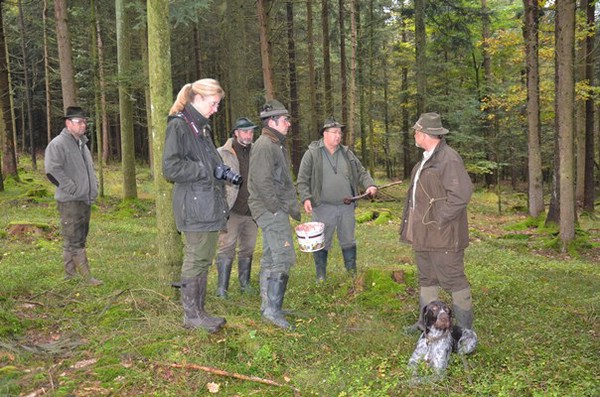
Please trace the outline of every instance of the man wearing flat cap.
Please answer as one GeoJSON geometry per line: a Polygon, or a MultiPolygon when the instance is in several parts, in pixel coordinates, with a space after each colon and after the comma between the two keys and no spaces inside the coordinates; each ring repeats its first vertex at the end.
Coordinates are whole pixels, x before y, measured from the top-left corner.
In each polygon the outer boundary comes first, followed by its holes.
{"type": "Polygon", "coordinates": [[[291,166],[290,156],[286,146],[286,138],[291,125],[289,112],[282,103],[276,100],[268,100],[263,106],[260,112],[262,127],[261,135],[253,145],[250,156],[248,188],[249,192],[249,206],[254,219],[262,231],[263,243],[260,276],[261,311],[263,319],[283,329],[292,329],[293,327],[286,319],[282,306],[288,282],[290,270],[296,260],[290,217],[300,222],[301,218],[300,208],[290,170],[291,166]]]}
{"type": "Polygon", "coordinates": [[[67,108],[64,118],[65,126],[59,135],[54,138],[48,145],[45,151],[45,171],[48,178],[56,187],[55,198],[57,202],[57,207],[60,213],[63,239],[63,260],[66,279],[74,278],[78,271],[87,283],[95,286],[102,284],[102,281],[92,277],[86,252],[86,244],[91,214],[91,206],[98,194],[98,184],[95,173],[91,154],[86,144],[89,139],[85,136],[87,125],[87,115],[81,107],[72,106],[67,108]]]}
{"type": "Polygon", "coordinates": [[[414,166],[403,214],[400,236],[401,241],[412,244],[419,275],[420,293],[419,301],[420,315],[418,322],[404,330],[408,332],[417,332],[423,329],[421,314],[424,306],[433,301],[438,300],[438,292],[440,287],[447,291],[452,297],[454,315],[461,327],[473,329],[473,314],[470,285],[467,279],[464,268],[464,251],[469,242],[467,215],[467,207],[473,191],[473,186],[460,155],[446,143],[444,136],[450,132],[443,127],[440,115],[436,113],[423,113],[413,127],[415,144],[424,151],[422,160],[414,166]]]}
{"type": "Polygon", "coordinates": [[[258,227],[252,218],[248,202],[248,176],[250,155],[254,132],[257,127],[248,118],[242,117],[237,119],[231,133],[232,135],[223,146],[217,149],[224,162],[233,171],[242,176],[242,185],[226,184],[227,201],[230,209],[226,230],[220,232],[216,264],[218,275],[217,296],[227,298],[230,277],[237,247],[238,277],[240,289],[243,293],[251,293],[250,281],[252,260],[257,237],[258,227]]]}
{"type": "Polygon", "coordinates": [[[324,223],[324,248],[312,253],[315,264],[317,282],[324,282],[326,278],[326,272],[328,253],[332,246],[333,236],[336,231],[346,270],[352,274],[356,274],[357,247],[355,236],[355,214],[356,202],[349,204],[344,204],[344,198],[358,195],[360,187],[372,196],[376,196],[377,188],[369,173],[362,165],[353,152],[346,146],[341,145],[344,126],[338,122],[333,117],[326,120],[320,131],[322,138],[309,144],[308,149],[303,156],[299,170],[297,183],[300,200],[303,204],[306,213],[311,214],[313,221],[324,223]]]}

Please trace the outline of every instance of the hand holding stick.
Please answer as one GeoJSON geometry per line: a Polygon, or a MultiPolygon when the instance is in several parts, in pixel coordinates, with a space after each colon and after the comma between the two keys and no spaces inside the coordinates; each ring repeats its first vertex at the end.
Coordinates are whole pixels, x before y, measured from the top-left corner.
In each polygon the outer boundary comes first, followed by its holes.
{"type": "MultiPolygon", "coordinates": [[[[370,192],[368,192],[363,193],[363,194],[351,197],[345,197],[343,200],[344,204],[348,205],[360,199],[370,196],[370,192]]],[[[396,181],[377,187],[378,191],[379,190],[392,186],[397,185],[402,183],[404,181],[396,181]]]]}

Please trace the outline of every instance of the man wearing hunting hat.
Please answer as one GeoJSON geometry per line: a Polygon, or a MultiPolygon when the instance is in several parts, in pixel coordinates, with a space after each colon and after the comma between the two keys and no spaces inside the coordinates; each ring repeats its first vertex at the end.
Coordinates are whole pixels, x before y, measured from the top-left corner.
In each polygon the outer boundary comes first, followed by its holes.
{"type": "Polygon", "coordinates": [[[219,236],[219,246],[216,261],[218,276],[217,296],[227,298],[229,282],[233,263],[236,255],[236,244],[238,249],[237,257],[238,267],[238,277],[240,288],[243,293],[251,293],[250,281],[252,260],[257,237],[258,227],[252,218],[248,202],[248,175],[250,155],[254,131],[258,127],[247,118],[243,117],[237,119],[231,133],[232,135],[223,146],[217,149],[225,164],[242,177],[242,185],[226,184],[227,199],[230,210],[226,230],[221,232],[219,236]]]}
{"type": "MultiPolygon", "coordinates": [[[[473,191],[473,186],[460,155],[446,143],[445,137],[450,131],[443,127],[440,115],[436,113],[423,113],[413,127],[415,144],[424,151],[422,160],[414,166],[403,214],[400,236],[401,241],[411,244],[414,251],[419,275],[420,292],[419,303],[421,311],[429,303],[438,299],[438,292],[440,287],[447,291],[452,297],[454,315],[461,327],[473,329],[473,312],[470,286],[464,270],[464,251],[469,242],[467,215],[467,207],[473,191]]],[[[423,328],[421,315],[418,322],[406,328],[406,332],[417,332],[423,328]]]]}
{"type": "Polygon", "coordinates": [[[55,197],[61,220],[63,241],[63,256],[65,279],[76,278],[78,271],[86,282],[93,286],[101,285],[102,281],[92,277],[86,251],[86,245],[91,215],[91,207],[98,195],[98,184],[94,169],[91,153],[87,145],[88,139],[86,133],[88,118],[84,110],[77,106],[69,106],[64,117],[65,126],[59,135],[54,138],[48,145],[45,151],[45,171],[48,178],[56,187],[55,197]]]}
{"type": "Polygon", "coordinates": [[[291,329],[294,327],[286,320],[282,307],[291,268],[295,263],[296,258],[289,216],[298,221],[302,219],[290,168],[290,156],[285,143],[291,122],[289,112],[278,100],[269,100],[263,106],[260,112],[262,127],[261,135],[252,146],[250,156],[248,186],[249,194],[248,202],[253,218],[262,230],[263,244],[260,277],[261,312],[264,319],[283,329],[291,329]]]}
{"type": "Polygon", "coordinates": [[[320,131],[322,138],[309,144],[308,149],[303,156],[299,170],[297,183],[300,200],[307,214],[312,214],[312,221],[324,223],[324,248],[313,253],[316,271],[317,282],[324,282],[326,278],[326,272],[328,253],[332,246],[333,236],[336,230],[346,270],[352,274],[356,274],[357,247],[355,236],[355,215],[356,201],[345,205],[344,198],[358,195],[361,187],[372,196],[376,196],[377,190],[374,181],[355,155],[348,147],[341,144],[344,125],[339,123],[333,118],[328,118],[320,131]]]}

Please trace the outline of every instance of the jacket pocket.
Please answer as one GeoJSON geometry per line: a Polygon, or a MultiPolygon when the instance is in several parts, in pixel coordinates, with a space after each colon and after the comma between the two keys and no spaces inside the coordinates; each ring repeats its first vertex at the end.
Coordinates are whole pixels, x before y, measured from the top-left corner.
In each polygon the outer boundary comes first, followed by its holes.
{"type": "Polygon", "coordinates": [[[192,188],[186,191],[183,206],[184,222],[188,224],[215,222],[223,217],[223,210],[220,206],[221,201],[216,199],[214,190],[211,188],[201,188],[192,186],[192,188]]]}

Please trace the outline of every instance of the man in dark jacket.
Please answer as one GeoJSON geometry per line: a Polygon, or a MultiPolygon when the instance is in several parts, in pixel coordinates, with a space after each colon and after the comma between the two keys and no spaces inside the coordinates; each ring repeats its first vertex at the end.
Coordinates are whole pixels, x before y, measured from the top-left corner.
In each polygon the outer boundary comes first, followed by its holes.
{"type": "MultiPolygon", "coordinates": [[[[443,128],[440,115],[436,113],[424,113],[413,127],[416,145],[424,150],[422,161],[416,164],[412,170],[411,181],[404,210],[400,234],[402,241],[412,244],[419,273],[420,293],[420,308],[437,299],[439,286],[452,295],[454,315],[461,327],[473,329],[473,314],[470,285],[464,272],[464,251],[469,242],[467,218],[467,207],[473,191],[473,186],[459,154],[446,144],[444,137],[449,131],[443,128]]],[[[418,331],[421,327],[421,321],[407,328],[407,332],[418,331]]]]}
{"type": "Polygon", "coordinates": [[[218,151],[226,165],[241,176],[243,181],[241,185],[226,184],[227,199],[230,210],[226,231],[222,231],[219,236],[219,245],[216,262],[218,274],[217,296],[227,298],[230,277],[237,247],[238,278],[241,291],[245,293],[251,293],[250,280],[253,255],[257,238],[258,229],[256,224],[252,218],[248,204],[248,175],[250,155],[254,132],[257,127],[248,118],[240,117],[232,130],[232,135],[218,151]]]}
{"type": "Polygon", "coordinates": [[[87,115],[81,107],[67,107],[65,118],[65,128],[48,145],[45,151],[45,171],[48,178],[56,187],[55,197],[61,218],[62,232],[64,242],[63,255],[65,278],[69,279],[75,277],[78,269],[81,274],[88,283],[95,286],[102,284],[102,281],[92,277],[86,252],[86,244],[91,214],[91,206],[98,194],[98,184],[94,170],[92,156],[86,144],[88,140],[85,135],[87,126],[87,115]]]}
{"type": "Polygon", "coordinates": [[[282,307],[290,270],[296,259],[290,217],[300,221],[301,215],[290,170],[290,157],[285,142],[291,123],[287,109],[277,100],[266,101],[260,113],[263,126],[261,135],[252,146],[250,157],[248,189],[249,197],[248,203],[253,217],[262,231],[263,243],[260,277],[261,309],[263,318],[281,328],[288,329],[293,328],[285,318],[282,307]]]}
{"type": "Polygon", "coordinates": [[[341,144],[344,125],[340,124],[334,118],[326,120],[320,132],[323,138],[310,144],[302,159],[298,175],[298,191],[306,213],[312,214],[312,221],[321,222],[325,225],[324,248],[313,253],[316,271],[316,278],[318,282],[323,282],[326,277],[326,270],[328,253],[332,245],[333,235],[336,229],[340,246],[342,250],[345,268],[353,275],[356,271],[357,248],[355,237],[355,211],[356,203],[344,204],[344,198],[359,195],[359,188],[364,188],[372,197],[378,192],[373,180],[368,172],[349,148],[341,144]]]}

